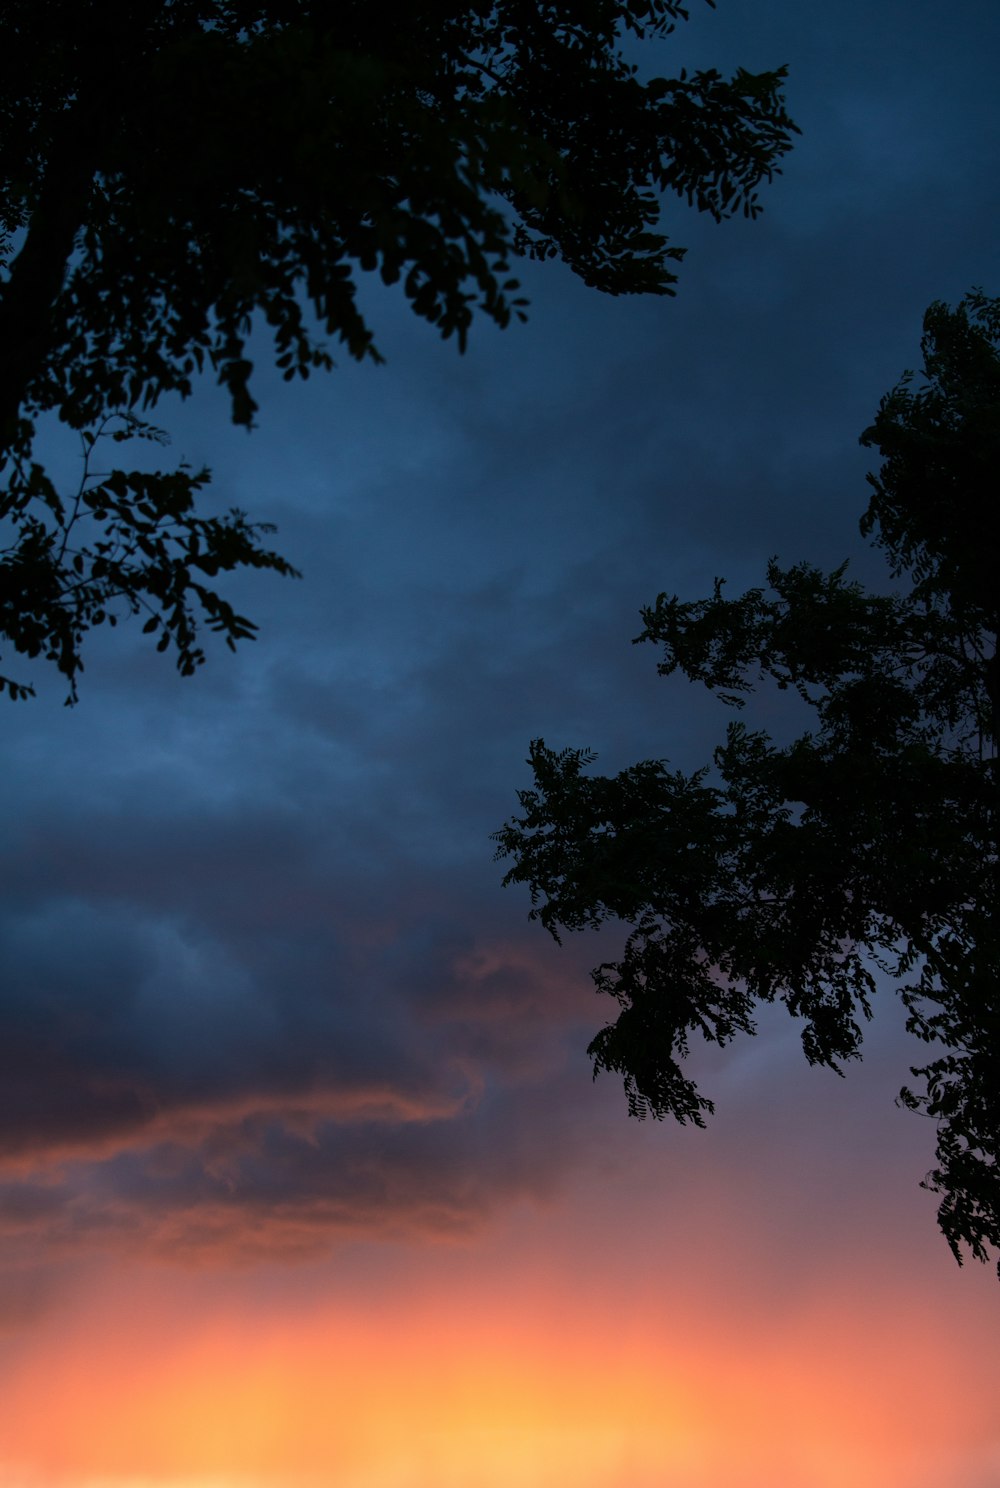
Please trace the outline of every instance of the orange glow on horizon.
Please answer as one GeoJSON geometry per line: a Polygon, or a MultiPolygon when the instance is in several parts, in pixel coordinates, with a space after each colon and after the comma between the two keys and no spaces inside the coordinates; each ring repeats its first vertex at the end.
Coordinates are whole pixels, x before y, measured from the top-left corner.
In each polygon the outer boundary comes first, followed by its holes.
{"type": "MultiPolygon", "coordinates": [[[[0,1483],[6,1488],[415,1488],[773,1488],[932,1488],[957,1429],[981,1481],[989,1451],[988,1384],[977,1401],[943,1369],[931,1376],[936,1340],[920,1319],[889,1299],[862,1352],[838,1298],[816,1301],[761,1336],[731,1328],[723,1314],[706,1315],[702,1287],[687,1300],[652,1296],[638,1318],[610,1289],[597,1299],[540,1285],[538,1279],[486,1295],[436,1288],[416,1301],[326,1299],[288,1309],[214,1304],[203,1316],[173,1314],[161,1285],[114,1302],[110,1290],[64,1322],[55,1351],[39,1340],[4,1381],[0,1483]]],[[[966,1488],[950,1460],[949,1488],[966,1488]]]]}
{"type": "MultiPolygon", "coordinates": [[[[244,1264],[287,1219],[279,1212],[184,1268],[128,1258],[83,1262],[20,1331],[0,1337],[0,1488],[991,1488],[1000,1481],[1000,1346],[995,1279],[983,1268],[955,1269],[931,1231],[910,1223],[911,1211],[886,1179],[858,1226],[837,1201],[837,1167],[815,1174],[815,1150],[791,1148],[773,1171],[728,1150],[723,1123],[667,1150],[652,1129],[629,1130],[593,1154],[593,1167],[550,1199],[516,1203],[468,1237],[341,1241],[324,1259],[244,1264]],[[797,1229],[788,1227],[782,1195],[796,1185],[797,1229]]],[[[902,1188],[905,1163],[886,1166],[902,1188]]]]}

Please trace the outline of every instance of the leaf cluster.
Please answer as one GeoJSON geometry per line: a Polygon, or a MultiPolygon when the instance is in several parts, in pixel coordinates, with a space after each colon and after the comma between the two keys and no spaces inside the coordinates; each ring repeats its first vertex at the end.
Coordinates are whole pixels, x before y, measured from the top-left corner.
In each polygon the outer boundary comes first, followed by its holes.
{"type": "Polygon", "coordinates": [[[655,230],[661,192],[671,191],[718,217],[757,209],[756,192],[791,141],[778,72],[725,80],[714,71],[642,83],[618,45],[621,29],[662,36],[686,12],[678,4],[567,3],[396,6],[389,15],[365,3],[242,5],[49,2],[10,6],[2,26],[7,133],[0,151],[0,196],[12,226],[28,223],[26,241],[11,267],[2,313],[17,342],[40,338],[32,292],[44,292],[49,322],[27,378],[15,371],[28,403],[84,427],[112,407],[152,404],[167,390],[189,391],[193,374],[209,364],[228,389],[235,421],[250,424],[255,410],[244,343],[256,314],[272,328],[277,364],[290,377],[330,363],[303,309],[354,358],[377,356],[373,335],[356,303],[357,268],[401,284],[415,312],[463,344],[476,309],[503,325],[523,305],[510,274],[511,251],[563,259],[590,284],[615,292],[666,292],[675,277],[667,265],[679,253],[655,230]],[[63,254],[44,286],[44,249],[63,254]]]}
{"type": "MultiPolygon", "coordinates": [[[[283,558],[260,545],[260,537],[272,529],[251,522],[236,508],[222,517],[197,515],[195,497],[208,481],[208,471],[192,472],[182,464],[175,472],[114,471],[101,475],[92,469],[98,439],[163,438],[162,432],[128,414],[105,420],[96,434],[85,433],[81,480],[71,500],[64,500],[39,464],[15,461],[9,487],[0,500],[0,518],[10,519],[17,537],[0,551],[0,630],[22,656],[51,660],[68,683],[67,704],[77,701],[77,676],[83,669],[81,645],[87,631],[129,616],[144,616],[143,633],[156,636],[157,651],[174,650],[180,674],[190,676],[206,657],[198,636],[200,623],[221,636],[232,650],[238,641],[253,638],[257,626],[231,606],[208,581],[240,567],[266,569],[291,577],[297,572],[283,558]]],[[[34,695],[31,687],[0,674],[0,689],[16,700],[34,695]]]]}
{"type": "Polygon", "coordinates": [[[783,70],[724,78],[714,70],[644,81],[622,46],[626,35],[645,43],[664,38],[688,12],[678,0],[477,0],[375,6],[361,0],[13,0],[0,15],[0,471],[13,472],[9,511],[21,513],[26,492],[41,504],[37,527],[26,526],[15,541],[24,587],[11,593],[9,640],[49,647],[47,618],[16,613],[16,604],[42,603],[52,581],[65,594],[69,576],[42,580],[52,493],[41,472],[29,481],[36,417],[48,412],[91,438],[110,413],[145,413],[168,392],[187,396],[201,373],[214,375],[227,393],[234,422],[252,428],[257,411],[249,334],[266,326],[275,365],[288,381],[331,367],[337,350],[356,360],[381,360],[373,331],[358,301],[362,274],[399,285],[413,312],[463,348],[477,315],[503,326],[526,313],[512,260],[559,258],[588,284],[610,293],[671,293],[680,250],[660,229],[663,194],[672,194],[717,218],[758,211],[757,188],[772,177],[795,132],[782,100],[783,70]]]}
{"type": "Polygon", "coordinates": [[[595,759],[589,751],[530,746],[534,787],[518,793],[522,813],[497,832],[498,856],[514,859],[504,881],[529,885],[533,915],[554,935],[615,920],[630,927],[623,955],[593,972],[597,989],[618,1001],[619,1015],[589,1045],[595,1068],[622,1075],[631,1112],[700,1123],[713,1106],[682,1069],[693,1033],[720,1044],[754,1029],[754,1006],[779,1000],[801,1024],[805,1057],[835,1069],[858,1055],[880,976],[896,982],[911,1033],[946,1052],[912,1072],[923,1088],[904,1088],[900,1101],[938,1124],[937,1164],[925,1183],[940,1195],[939,1224],[957,1259],[965,1246],[979,1260],[1000,1246],[1000,802],[997,775],[997,590],[982,577],[996,567],[995,486],[986,475],[1000,436],[1000,304],[974,292],[955,311],[936,304],[925,319],[923,382],[906,377],[863,438],[886,456],[863,526],[887,551],[895,578],[910,577],[910,587],[883,594],[805,564],[768,567],[768,585],[727,600],[719,580],[710,598],[690,603],[665,594],[643,612],[642,641],[662,647],[660,674],[681,673],[738,709],[762,682],[797,693],[813,725],[787,745],[735,721],[707,767],[686,775],[655,759],[606,777],[584,773],[595,759]]]}

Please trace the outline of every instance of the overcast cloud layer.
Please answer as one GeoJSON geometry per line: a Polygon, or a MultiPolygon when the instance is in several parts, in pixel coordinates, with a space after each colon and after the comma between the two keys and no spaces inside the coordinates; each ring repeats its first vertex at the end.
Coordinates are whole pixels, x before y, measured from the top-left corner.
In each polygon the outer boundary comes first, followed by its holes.
{"type": "MultiPolygon", "coordinates": [[[[663,589],[700,597],[722,573],[737,587],[757,581],[770,554],[881,572],[857,534],[867,457],[856,445],[881,396],[916,359],[922,310],[977,285],[1000,294],[997,184],[1000,9],[975,0],[722,4],[670,44],[664,65],[791,66],[789,105],[803,132],[758,221],[716,227],[670,205],[671,236],[690,247],[675,302],[600,301],[557,268],[525,272],[532,320],[501,335],[483,325],[462,360],[385,292],[371,300],[386,368],[354,368],[291,390],[260,369],[260,429],[250,437],[228,426],[214,391],[161,411],[179,457],[214,466],[214,500],[279,524],[276,544],[305,574],[300,582],[253,577],[233,586],[239,605],[261,623],[260,639],[234,658],[220,649],[194,680],[179,680],[132,626],[94,639],[77,709],[64,709],[56,679],[38,674],[40,700],[4,709],[0,1107],[0,1254],[17,1277],[80,1253],[164,1255],[196,1264],[321,1254],[342,1239],[478,1234],[519,1201],[546,1199],[575,1174],[596,1172],[611,1125],[625,1119],[619,1092],[591,1085],[584,1047],[605,1018],[586,973],[604,951],[589,939],[558,950],[527,920],[524,896],[501,892],[489,835],[515,808],[529,738],[595,747],[607,769],[656,754],[692,766],[707,757],[726,720],[709,698],[656,678],[653,652],[631,646],[640,607],[663,589]]],[[[769,1054],[740,1049],[710,1067],[720,1104],[767,1088],[769,1054]]],[[[885,1085],[858,1084],[859,1102],[890,1101],[906,1066],[888,1040],[885,1085]]],[[[773,1025],[780,1070],[797,1070],[794,1031],[773,1025]]],[[[930,1160],[928,1133],[914,1131],[912,1184],[930,1160]]],[[[21,1284],[10,1289],[10,1326],[19,1326],[21,1284]]],[[[816,1089],[803,1074],[801,1120],[816,1089]]]]}

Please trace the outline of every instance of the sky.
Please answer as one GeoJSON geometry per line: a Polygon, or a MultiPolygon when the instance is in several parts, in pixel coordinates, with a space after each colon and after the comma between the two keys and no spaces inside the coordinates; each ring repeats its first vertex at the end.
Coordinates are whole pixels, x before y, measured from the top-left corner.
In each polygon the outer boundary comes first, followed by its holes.
{"type": "MultiPolygon", "coordinates": [[[[587,972],[615,948],[616,929],[555,944],[529,919],[526,894],[502,888],[489,834],[517,809],[529,739],[594,748],[604,771],[655,756],[689,769],[708,759],[727,722],[724,708],[678,679],[659,680],[652,649],[632,646],[641,607],[663,590],[701,598],[720,574],[739,592],[774,554],[883,577],[857,530],[871,457],[857,445],[883,394],[918,360],[922,311],[978,285],[999,294],[1000,11],[991,0],[722,1],[699,7],[649,70],[789,66],[788,105],[802,132],[757,221],[716,225],[668,202],[666,231],[689,250],[674,300],[602,299],[556,265],[524,269],[530,322],[501,332],[483,322],[461,358],[387,290],[365,289],[386,366],[352,366],[291,389],[261,368],[259,429],[234,430],[217,389],[160,410],[177,456],[214,469],[210,500],[278,524],[276,544],[305,577],[247,576],[226,591],[260,624],[260,638],[182,680],[133,625],[91,639],[78,707],[65,709],[58,677],[37,673],[38,699],[4,707],[0,921],[0,1488],[995,1488],[1000,1479],[1000,1296],[992,1267],[954,1264],[919,1181],[933,1163],[933,1127],[893,1104],[915,1051],[889,987],[847,1078],[807,1067],[792,1020],[769,1011],[756,1038],[691,1058],[718,1110],[705,1131],[629,1120],[618,1082],[592,1079],[585,1046],[607,1019],[587,972]]],[[[52,458],[71,484],[77,455],[60,447],[52,458]]]]}

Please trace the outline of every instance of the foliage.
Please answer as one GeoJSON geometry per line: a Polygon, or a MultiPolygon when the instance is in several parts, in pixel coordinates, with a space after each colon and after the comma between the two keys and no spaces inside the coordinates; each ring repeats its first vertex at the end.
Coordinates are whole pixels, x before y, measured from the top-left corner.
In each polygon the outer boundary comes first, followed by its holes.
{"type": "Polygon", "coordinates": [[[924,318],[924,378],[905,376],[861,439],[884,457],[862,527],[885,550],[893,575],[908,586],[877,595],[846,579],[846,564],[828,575],[806,564],[768,567],[768,586],[728,600],[718,580],[712,598],[692,603],[664,595],[643,612],[642,641],[662,646],[661,675],[678,671],[738,709],[760,681],[795,692],[814,717],[813,727],[786,746],[738,721],[731,723],[711,766],[688,775],[654,759],[610,777],[587,775],[591,752],[531,744],[534,788],[518,793],[523,814],[498,832],[499,855],[515,859],[504,881],[530,885],[533,913],[553,935],[616,919],[631,927],[622,958],[594,970],[595,985],[619,1003],[619,1015],[590,1044],[594,1067],[623,1075],[631,1113],[702,1123],[713,1106],[682,1068],[693,1032],[720,1044],[754,1029],[754,1006],[779,1000],[800,1020],[805,1057],[836,1069],[858,1054],[881,974],[896,981],[913,1035],[946,1051],[911,1073],[922,1085],[901,1091],[901,1102],[937,1122],[937,1164],[924,1183],[941,1196],[938,1220],[956,1259],[1000,1248],[1000,805],[997,779],[999,590],[995,515],[1000,428],[1000,303],[975,292],[954,310],[936,303],[924,318]]]}
{"type": "MultiPolygon", "coordinates": [[[[43,474],[29,477],[36,418],[50,412],[91,439],[110,413],[142,413],[171,391],[186,397],[201,370],[212,370],[228,392],[233,419],[250,428],[256,411],[247,341],[253,324],[268,326],[276,365],[287,380],[333,364],[326,336],[356,359],[380,357],[357,298],[358,270],[400,285],[414,312],[462,347],[477,312],[502,326],[524,313],[511,257],[560,258],[588,284],[611,293],[671,293],[681,252],[658,229],[664,192],[718,217],[758,211],[756,192],[789,145],[793,129],[781,96],[782,70],[725,79],[714,70],[644,81],[624,51],[666,36],[688,12],[678,0],[480,0],[382,6],[353,0],[10,0],[0,19],[0,464],[14,475],[1,513],[31,547],[18,522],[33,508],[47,535],[33,532],[51,557],[62,541],[47,519],[56,508],[43,474]]],[[[37,632],[30,614],[19,625],[15,607],[11,643],[37,632]]],[[[234,536],[218,529],[200,532],[203,543],[234,536]]],[[[254,550],[251,527],[242,527],[244,557],[254,550]]]]}
{"type": "MultiPolygon", "coordinates": [[[[63,501],[40,465],[15,459],[4,503],[18,530],[18,541],[0,555],[0,629],[22,655],[52,660],[69,684],[68,703],[77,700],[77,675],[83,668],[81,645],[85,632],[106,623],[113,627],[122,616],[145,613],[144,633],[157,635],[157,651],[175,647],[179,672],[188,676],[205,660],[198,640],[198,610],[209,628],[224,637],[231,650],[257,628],[203,581],[242,566],[270,569],[289,576],[296,573],[284,559],[258,545],[258,537],[272,529],[265,524],[250,524],[236,508],[221,518],[196,516],[195,497],[209,480],[206,470],[192,474],[183,465],[173,473],[117,470],[98,475],[91,467],[98,438],[166,440],[162,431],[127,414],[103,420],[96,433],[84,430],[82,476],[72,502],[63,501]]],[[[30,689],[0,675],[0,688],[16,699],[30,694],[30,689]]]]}

